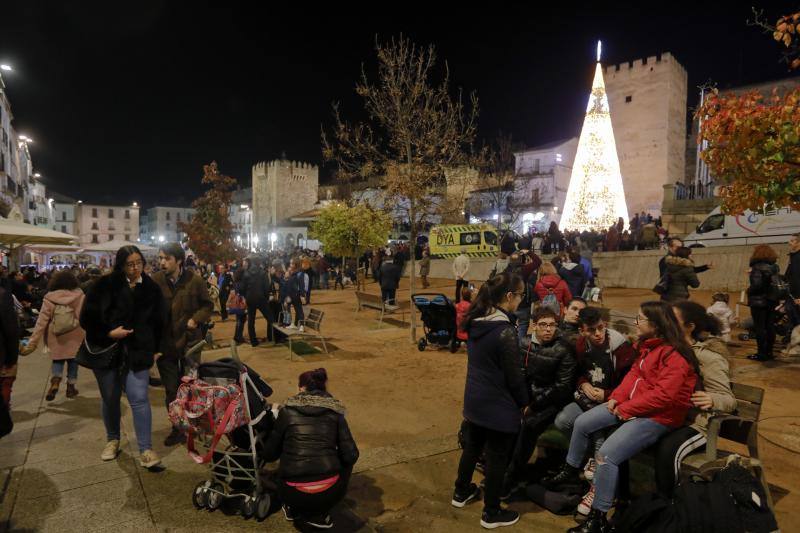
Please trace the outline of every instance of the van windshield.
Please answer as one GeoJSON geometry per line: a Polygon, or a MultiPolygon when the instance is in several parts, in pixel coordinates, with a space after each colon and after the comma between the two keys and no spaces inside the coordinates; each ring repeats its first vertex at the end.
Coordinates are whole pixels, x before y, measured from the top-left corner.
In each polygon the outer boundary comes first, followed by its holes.
{"type": "Polygon", "coordinates": [[[478,245],[481,243],[480,232],[472,232],[468,233],[460,233],[460,245],[464,246],[465,245],[478,245]]]}
{"type": "Polygon", "coordinates": [[[492,232],[485,231],[484,234],[484,238],[485,244],[494,246],[497,245],[497,237],[496,233],[492,232]]]}
{"type": "Polygon", "coordinates": [[[708,217],[697,229],[697,233],[706,233],[717,230],[722,229],[724,226],[725,214],[716,214],[708,217]]]}

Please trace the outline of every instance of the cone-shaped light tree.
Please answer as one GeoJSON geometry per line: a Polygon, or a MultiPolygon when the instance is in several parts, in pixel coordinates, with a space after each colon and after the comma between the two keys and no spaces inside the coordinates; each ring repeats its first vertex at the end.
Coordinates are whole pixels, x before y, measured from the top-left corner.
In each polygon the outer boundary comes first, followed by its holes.
{"type": "Polygon", "coordinates": [[[628,215],[621,173],[619,164],[600,58],[600,44],[598,41],[598,57],[592,89],[572,171],[565,204],[560,225],[562,229],[581,230],[600,230],[610,228],[621,216],[627,227],[628,215]]]}

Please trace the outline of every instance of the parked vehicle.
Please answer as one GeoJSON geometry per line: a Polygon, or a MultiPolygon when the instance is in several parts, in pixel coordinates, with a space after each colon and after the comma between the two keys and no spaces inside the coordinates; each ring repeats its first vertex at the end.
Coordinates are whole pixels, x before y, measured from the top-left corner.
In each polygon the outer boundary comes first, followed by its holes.
{"type": "Polygon", "coordinates": [[[463,225],[439,225],[432,228],[429,235],[429,246],[431,257],[446,258],[454,258],[464,251],[469,257],[495,257],[499,249],[499,241],[496,228],[488,224],[465,224],[463,225]]]}
{"type": "Polygon", "coordinates": [[[691,247],[703,247],[741,245],[751,245],[787,242],[791,235],[800,231],[800,211],[793,210],[789,207],[755,212],[748,210],[740,215],[725,215],[718,206],[709,215],[695,230],[684,239],[685,245],[691,247]]]}

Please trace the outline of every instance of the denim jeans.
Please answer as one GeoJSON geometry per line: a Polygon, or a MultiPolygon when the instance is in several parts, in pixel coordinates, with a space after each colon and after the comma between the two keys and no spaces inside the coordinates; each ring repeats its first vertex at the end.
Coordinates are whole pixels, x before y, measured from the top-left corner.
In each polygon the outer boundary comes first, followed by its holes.
{"type": "MultiPolygon", "coordinates": [[[[569,437],[571,436],[576,419],[585,412],[577,403],[573,402],[564,407],[558,414],[555,419],[554,425],[563,433],[569,437]]],[[[607,430],[600,430],[591,435],[592,447],[595,456],[601,447],[604,442],[607,435],[607,430]]]]}
{"type": "Polygon", "coordinates": [[[52,377],[61,377],[63,374],[65,363],[67,367],[67,382],[74,385],[77,381],[78,373],[78,365],[75,359],[57,360],[53,360],[51,372],[52,377]]]}
{"type": "Polygon", "coordinates": [[[575,421],[566,463],[576,468],[580,468],[587,451],[592,433],[621,424],[606,440],[598,452],[598,463],[594,478],[596,492],[592,508],[606,513],[611,509],[616,492],[620,465],[641,451],[654,443],[671,429],[648,418],[635,418],[624,423],[607,410],[607,404],[604,403],[580,415],[575,421]]]}
{"type": "Polygon", "coordinates": [[[93,371],[97,380],[102,399],[102,414],[107,434],[107,440],[120,440],[120,422],[121,414],[120,405],[122,390],[122,380],[125,379],[125,391],[131,408],[138,446],[140,452],[153,448],[151,433],[152,420],[151,409],[148,398],[149,370],[133,371],[128,371],[125,377],[121,375],[119,369],[113,368],[111,369],[94,369],[93,371]]]}
{"type": "Polygon", "coordinates": [[[529,327],[531,315],[530,310],[530,305],[522,304],[518,308],[514,313],[517,318],[517,326],[519,338],[521,340],[525,338],[528,334],[529,327]]]}

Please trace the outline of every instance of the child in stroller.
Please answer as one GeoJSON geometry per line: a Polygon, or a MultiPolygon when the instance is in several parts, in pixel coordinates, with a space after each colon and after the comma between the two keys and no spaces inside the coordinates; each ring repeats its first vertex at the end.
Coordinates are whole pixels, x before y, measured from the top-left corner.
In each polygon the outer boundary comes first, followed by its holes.
{"type": "Polygon", "coordinates": [[[429,344],[441,347],[449,347],[453,353],[458,349],[460,342],[456,335],[456,309],[452,302],[444,294],[436,293],[418,293],[413,295],[412,299],[416,308],[420,311],[424,329],[424,336],[418,340],[418,351],[424,351],[429,344]]]}

